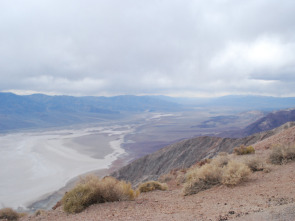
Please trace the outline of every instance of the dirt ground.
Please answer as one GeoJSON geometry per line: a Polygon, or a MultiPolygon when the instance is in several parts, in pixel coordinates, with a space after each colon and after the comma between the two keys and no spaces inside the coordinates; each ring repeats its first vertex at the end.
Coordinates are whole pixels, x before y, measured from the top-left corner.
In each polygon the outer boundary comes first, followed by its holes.
{"type": "MultiPolygon", "coordinates": [[[[21,221],[34,220],[70,221],[85,220],[89,221],[100,220],[116,220],[167,221],[179,220],[196,221],[205,221],[210,220],[214,221],[233,220],[239,221],[250,220],[257,221],[261,220],[266,221],[272,220],[279,221],[295,221],[295,162],[290,162],[283,165],[270,165],[270,172],[267,173],[262,171],[251,174],[248,181],[235,187],[217,186],[197,194],[184,197],[181,192],[181,186],[177,186],[171,182],[169,191],[158,191],[143,193],[133,201],[106,203],[91,206],[79,214],[69,215],[62,211],[61,207],[51,211],[44,211],[38,216],[34,215],[23,217],[21,221]]],[[[291,129],[272,137],[255,145],[257,156],[262,159],[266,159],[270,151],[269,146],[277,142],[282,144],[293,143],[294,139],[294,129],[291,129]]]]}

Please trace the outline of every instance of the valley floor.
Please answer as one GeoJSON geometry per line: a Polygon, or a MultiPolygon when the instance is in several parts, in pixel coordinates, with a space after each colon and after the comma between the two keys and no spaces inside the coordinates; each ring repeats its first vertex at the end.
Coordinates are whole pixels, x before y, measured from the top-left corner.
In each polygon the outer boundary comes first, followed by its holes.
{"type": "MultiPolygon", "coordinates": [[[[21,221],[34,220],[98,220],[139,220],[143,221],[154,220],[168,221],[177,220],[210,220],[214,221],[229,220],[290,220],[295,220],[295,162],[280,166],[276,166],[272,165],[270,173],[260,172],[253,173],[248,181],[235,187],[217,186],[213,188],[194,195],[184,197],[181,193],[181,189],[172,183],[169,191],[157,191],[146,193],[142,193],[135,201],[117,202],[100,204],[91,206],[81,213],[73,215],[67,215],[60,207],[53,211],[44,211],[38,216],[34,215],[22,218],[21,221]]],[[[258,153],[263,157],[268,151],[265,150],[258,153]]]]}

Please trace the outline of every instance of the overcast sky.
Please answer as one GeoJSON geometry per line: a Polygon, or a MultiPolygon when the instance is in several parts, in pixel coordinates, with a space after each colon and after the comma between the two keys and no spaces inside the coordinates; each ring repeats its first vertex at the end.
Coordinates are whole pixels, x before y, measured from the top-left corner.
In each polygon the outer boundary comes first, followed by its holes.
{"type": "Polygon", "coordinates": [[[0,91],[35,92],[54,94],[107,96],[122,94],[160,94],[176,96],[220,96],[230,94],[250,94],[280,96],[295,96],[295,0],[289,0],[163,0],[0,0],[0,91]]]}

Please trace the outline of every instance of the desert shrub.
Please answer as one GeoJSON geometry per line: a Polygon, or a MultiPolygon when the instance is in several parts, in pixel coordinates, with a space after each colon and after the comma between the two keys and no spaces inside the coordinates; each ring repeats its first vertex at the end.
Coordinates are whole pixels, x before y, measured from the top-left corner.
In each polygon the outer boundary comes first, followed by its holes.
{"type": "Polygon", "coordinates": [[[143,192],[147,192],[157,190],[162,190],[164,191],[168,189],[168,188],[167,184],[158,182],[156,181],[148,181],[144,183],[141,183],[138,187],[138,189],[140,193],[143,192]]]}
{"type": "Polygon", "coordinates": [[[288,160],[294,161],[295,159],[295,146],[286,146],[283,150],[285,159],[288,160]]]}
{"type": "Polygon", "coordinates": [[[174,179],[175,179],[175,175],[174,175],[170,173],[166,174],[164,174],[160,176],[158,180],[160,181],[158,182],[165,183],[166,183],[174,179]]]}
{"type": "Polygon", "coordinates": [[[274,164],[282,164],[283,162],[284,157],[283,156],[283,152],[281,147],[276,146],[276,147],[273,148],[271,154],[270,152],[269,158],[270,162],[274,164]]]}
{"type": "Polygon", "coordinates": [[[179,173],[176,178],[176,183],[178,186],[184,183],[186,178],[185,173],[179,173]]]}
{"type": "Polygon", "coordinates": [[[273,147],[271,152],[269,156],[269,161],[274,164],[282,164],[287,162],[288,161],[294,161],[295,159],[295,147],[294,145],[292,146],[277,146],[273,147]]]}
{"type": "Polygon", "coordinates": [[[202,166],[211,162],[213,160],[211,159],[207,158],[202,160],[198,162],[197,161],[197,166],[201,167],[202,166]]]}
{"type": "Polygon", "coordinates": [[[19,216],[19,214],[17,212],[10,208],[2,208],[4,209],[0,209],[0,219],[9,220],[9,221],[12,220],[18,220],[19,216]]]}
{"type": "Polygon", "coordinates": [[[258,171],[262,171],[266,168],[265,164],[260,158],[256,157],[252,157],[250,158],[246,158],[245,162],[244,163],[249,167],[251,171],[255,172],[258,171]]]}
{"type": "Polygon", "coordinates": [[[183,193],[184,195],[188,195],[195,194],[203,190],[209,189],[210,188],[215,185],[220,183],[222,175],[222,168],[218,166],[216,165],[218,164],[209,163],[211,164],[206,164],[203,166],[199,168],[195,168],[188,172],[187,176],[186,177],[186,181],[183,188],[183,193]]]}
{"type": "Polygon", "coordinates": [[[234,153],[238,155],[252,154],[255,153],[255,148],[254,150],[253,146],[249,146],[247,147],[244,145],[242,145],[239,147],[234,148],[234,153]]]}
{"type": "Polygon", "coordinates": [[[249,167],[243,163],[231,160],[228,164],[224,169],[222,177],[222,184],[229,185],[236,185],[246,180],[251,173],[251,171],[249,167]]]}
{"type": "Polygon", "coordinates": [[[72,213],[77,213],[83,211],[87,207],[93,204],[100,203],[117,201],[128,200],[133,200],[136,196],[136,192],[132,189],[131,184],[124,181],[119,181],[112,177],[108,177],[100,180],[98,177],[91,175],[85,178],[81,179],[79,183],[71,190],[65,194],[62,200],[63,208],[65,212],[72,213]]]}
{"type": "Polygon", "coordinates": [[[37,216],[39,216],[47,213],[45,212],[47,211],[40,209],[36,211],[35,211],[34,215],[37,216]]]}
{"type": "Polygon", "coordinates": [[[230,159],[229,160],[229,155],[227,153],[223,152],[220,153],[216,156],[218,157],[213,158],[211,161],[211,163],[217,166],[218,167],[223,167],[227,165],[230,159]]]}

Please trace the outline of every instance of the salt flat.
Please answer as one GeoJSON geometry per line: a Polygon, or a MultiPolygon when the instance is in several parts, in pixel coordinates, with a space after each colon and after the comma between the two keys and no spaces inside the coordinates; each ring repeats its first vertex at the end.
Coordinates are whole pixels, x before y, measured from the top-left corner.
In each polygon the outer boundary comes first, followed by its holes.
{"type": "Polygon", "coordinates": [[[121,155],[126,152],[120,147],[124,140],[124,136],[132,131],[132,126],[118,126],[84,128],[75,130],[74,129],[36,132],[26,132],[9,134],[0,136],[0,207],[11,207],[15,208],[28,206],[32,202],[39,198],[45,194],[50,193],[62,187],[71,179],[79,175],[90,171],[107,168],[121,155]]]}

